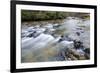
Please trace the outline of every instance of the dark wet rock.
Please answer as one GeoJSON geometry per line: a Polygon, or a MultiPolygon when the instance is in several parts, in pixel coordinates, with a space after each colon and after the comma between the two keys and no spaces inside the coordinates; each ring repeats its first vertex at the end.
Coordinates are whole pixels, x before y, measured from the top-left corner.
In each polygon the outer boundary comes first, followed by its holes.
{"type": "Polygon", "coordinates": [[[84,48],[84,52],[88,54],[90,54],[90,48],[86,48],[85,50],[84,48]]]}
{"type": "Polygon", "coordinates": [[[62,25],[54,25],[53,28],[55,28],[55,29],[60,27],[62,25]]]}
{"type": "Polygon", "coordinates": [[[78,30],[84,30],[81,28],[75,28],[78,30]]]}
{"type": "Polygon", "coordinates": [[[81,33],[84,33],[84,31],[81,31],[81,33]]]}
{"type": "Polygon", "coordinates": [[[32,33],[27,36],[28,37],[33,37],[34,35],[34,33],[32,33]]]}
{"type": "Polygon", "coordinates": [[[60,41],[57,42],[60,42],[64,40],[62,38],[58,40],[60,41]]]}
{"type": "Polygon", "coordinates": [[[77,49],[81,47],[83,47],[83,43],[80,41],[74,40],[74,48],[77,49]]]}
{"type": "Polygon", "coordinates": [[[61,35],[61,37],[58,42],[65,41],[74,41],[66,35],[61,35]]]}
{"type": "Polygon", "coordinates": [[[80,32],[76,32],[77,35],[80,36],[80,32]]]}

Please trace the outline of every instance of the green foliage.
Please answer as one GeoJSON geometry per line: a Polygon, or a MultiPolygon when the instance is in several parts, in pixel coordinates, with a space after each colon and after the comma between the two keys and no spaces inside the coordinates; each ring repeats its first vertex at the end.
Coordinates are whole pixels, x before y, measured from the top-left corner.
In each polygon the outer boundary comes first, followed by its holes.
{"type": "Polygon", "coordinates": [[[38,11],[34,10],[36,11],[30,10],[21,10],[21,17],[22,21],[37,21],[50,20],[62,19],[66,19],[65,18],[70,16],[74,17],[72,16],[76,17],[85,18],[89,18],[90,17],[88,13],[82,13],[68,12],[64,12],[50,11],[38,11]]]}
{"type": "Polygon", "coordinates": [[[49,20],[62,19],[66,18],[66,13],[65,12],[61,12],[47,11],[34,11],[26,10],[22,10],[21,13],[21,17],[22,21],[38,21],[45,20],[49,20]]]}

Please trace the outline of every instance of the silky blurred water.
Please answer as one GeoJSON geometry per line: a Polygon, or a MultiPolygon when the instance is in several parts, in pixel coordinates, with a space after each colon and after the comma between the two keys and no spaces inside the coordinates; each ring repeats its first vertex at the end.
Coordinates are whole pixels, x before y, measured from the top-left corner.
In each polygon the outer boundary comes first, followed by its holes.
{"type": "Polygon", "coordinates": [[[68,41],[70,40],[66,41],[67,40],[59,42],[59,39],[60,41],[62,35],[65,35],[69,37],[74,40],[78,40],[82,41],[84,46],[86,47],[84,48],[90,48],[90,21],[89,19],[85,20],[84,20],[80,18],[74,17],[75,18],[70,17],[65,19],[64,18],[63,22],[54,24],[49,22],[49,23],[46,24],[42,26],[38,25],[32,26],[22,25],[22,40],[21,45],[22,45],[21,49],[22,47],[21,56],[21,60],[22,64],[24,61],[24,63],[31,62],[38,62],[55,61],[65,61],[65,59],[61,54],[61,52],[67,49],[68,48],[73,48],[73,41],[68,41]],[[32,33],[32,35],[31,37],[28,37],[27,36],[32,33]],[[80,36],[77,35],[76,32],[80,33],[80,36]],[[60,26],[58,27],[53,27],[57,25],[58,25],[60,26]],[[33,32],[35,29],[38,32],[33,32]],[[32,37],[33,36],[34,36],[36,37],[32,37]],[[35,36],[34,34],[35,33],[35,36]]]}

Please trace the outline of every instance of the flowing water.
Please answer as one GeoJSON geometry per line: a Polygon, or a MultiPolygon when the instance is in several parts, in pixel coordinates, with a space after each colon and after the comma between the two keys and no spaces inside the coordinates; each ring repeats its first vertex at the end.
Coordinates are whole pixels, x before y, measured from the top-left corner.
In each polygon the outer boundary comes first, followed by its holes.
{"type": "MultiPolygon", "coordinates": [[[[67,48],[74,48],[74,41],[72,40],[77,40],[82,42],[85,49],[86,48],[90,48],[90,20],[88,19],[85,20],[80,18],[74,17],[69,17],[65,19],[58,22],[53,22],[55,21],[50,22],[46,21],[31,23],[27,22],[23,23],[22,28],[21,36],[22,40],[21,45],[22,45],[21,49],[22,47],[21,55],[22,53],[21,57],[21,61],[22,63],[25,62],[23,63],[32,62],[37,62],[54,61],[65,61],[64,55],[63,57],[61,53],[61,52],[67,50],[67,48]]],[[[82,50],[78,50],[78,52],[82,52],[82,50]]]]}

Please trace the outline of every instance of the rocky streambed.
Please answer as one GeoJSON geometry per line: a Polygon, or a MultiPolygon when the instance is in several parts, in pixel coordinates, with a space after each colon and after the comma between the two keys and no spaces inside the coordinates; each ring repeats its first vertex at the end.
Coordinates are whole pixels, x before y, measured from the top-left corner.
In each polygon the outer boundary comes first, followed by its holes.
{"type": "Polygon", "coordinates": [[[62,61],[79,60],[85,60],[90,59],[90,21],[89,19],[85,19],[74,17],[67,17],[66,19],[59,23],[43,22],[42,24],[37,22],[37,24],[35,25],[29,25],[31,26],[25,25],[30,23],[24,23],[22,26],[21,39],[22,37],[21,43],[22,47],[20,48],[22,49],[21,54],[21,61],[22,63],[33,62],[39,62],[56,61],[62,61]],[[46,24],[43,24],[44,23],[46,24]]]}

